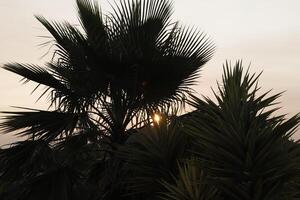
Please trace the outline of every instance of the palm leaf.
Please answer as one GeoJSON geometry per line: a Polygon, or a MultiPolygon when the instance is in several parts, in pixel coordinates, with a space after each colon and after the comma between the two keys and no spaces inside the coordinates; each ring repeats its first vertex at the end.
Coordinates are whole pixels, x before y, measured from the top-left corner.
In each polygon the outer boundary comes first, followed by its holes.
{"type": "Polygon", "coordinates": [[[211,200],[215,200],[219,199],[219,193],[215,187],[209,183],[207,179],[203,173],[195,160],[188,160],[182,164],[179,164],[179,172],[178,177],[174,176],[174,183],[170,183],[162,180],[162,184],[166,189],[167,191],[162,193],[161,198],[167,200],[211,200]]]}
{"type": "Polygon", "coordinates": [[[14,132],[16,131],[15,135],[22,136],[28,136],[35,139],[41,139],[49,142],[60,136],[72,134],[79,120],[79,116],[75,114],[69,113],[65,113],[57,111],[46,111],[30,109],[26,109],[29,111],[9,112],[2,112],[7,115],[4,118],[3,116],[4,122],[1,123],[1,130],[5,133],[14,132]]]}

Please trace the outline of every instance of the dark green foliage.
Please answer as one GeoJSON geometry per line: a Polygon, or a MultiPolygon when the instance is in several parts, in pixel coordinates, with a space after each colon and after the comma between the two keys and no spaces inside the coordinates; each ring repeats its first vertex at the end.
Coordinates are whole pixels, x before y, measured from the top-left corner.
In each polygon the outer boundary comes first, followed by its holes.
{"type": "Polygon", "coordinates": [[[280,94],[270,96],[266,93],[261,93],[257,84],[258,76],[243,72],[241,61],[232,68],[227,62],[224,68],[223,81],[215,95],[216,101],[204,97],[200,99],[192,95],[190,87],[194,84],[201,68],[211,57],[215,47],[205,34],[171,21],[172,3],[167,0],[126,0],[113,4],[111,13],[104,15],[97,3],[91,0],[77,0],[77,10],[81,28],[76,27],[66,22],[62,23],[47,20],[39,15],[37,18],[54,39],[46,43],[54,44],[54,52],[52,60],[44,66],[14,63],[6,64],[3,68],[23,77],[24,83],[32,81],[38,84],[34,91],[41,85],[46,87],[39,99],[47,94],[51,104],[48,111],[29,109],[23,111],[5,112],[0,128],[3,133],[13,133],[19,136],[25,137],[25,141],[15,143],[8,147],[0,150],[0,200],[82,200],[138,200],[142,199],[155,200],[163,199],[190,200],[269,200],[278,199],[291,200],[300,198],[300,155],[299,142],[290,139],[300,122],[299,114],[287,120],[286,116],[276,116],[274,105],[280,94]],[[186,101],[195,108],[193,112],[178,116],[186,101]],[[162,117],[159,122],[154,120],[157,113],[162,117]]]}
{"type": "Polygon", "coordinates": [[[125,174],[124,183],[130,195],[136,195],[142,197],[146,196],[150,199],[156,196],[161,190],[162,185],[160,183],[160,179],[168,180],[172,180],[172,174],[177,174],[178,169],[177,164],[178,161],[186,157],[186,150],[188,149],[189,139],[182,131],[182,127],[178,124],[170,122],[166,120],[161,120],[160,123],[153,126],[143,128],[129,138],[128,143],[124,146],[120,147],[116,155],[125,161],[123,168],[125,174]]]}
{"type": "MultiPolygon", "coordinates": [[[[129,136],[150,122],[154,111],[164,111],[170,109],[173,113],[182,106],[186,97],[190,92],[190,87],[198,76],[200,68],[209,60],[214,51],[214,44],[203,34],[194,29],[183,27],[171,20],[172,11],[172,3],[167,0],[127,1],[121,1],[112,5],[112,12],[107,15],[103,14],[97,3],[91,0],[77,0],[77,10],[81,28],[76,27],[66,22],[49,21],[40,15],[35,17],[49,32],[54,39],[44,44],[52,44],[54,53],[51,61],[43,66],[28,64],[11,63],[4,65],[5,69],[23,77],[24,83],[32,81],[38,84],[34,91],[40,86],[46,86],[40,98],[46,95],[50,100],[50,111],[46,111],[29,109],[24,111],[4,112],[4,121],[0,126],[4,133],[12,132],[19,136],[28,137],[27,141],[19,143],[1,152],[1,179],[6,180],[4,186],[11,191],[21,188],[19,193],[15,193],[12,198],[18,199],[19,197],[32,199],[40,198],[43,193],[50,198],[73,199],[74,187],[77,191],[86,190],[95,193],[94,198],[117,198],[117,194],[123,192],[121,185],[115,182],[121,178],[120,167],[125,170],[124,163],[130,163],[114,156],[120,144],[124,144],[129,136]],[[47,192],[47,188],[54,187],[55,180],[61,182],[61,188],[47,192]],[[70,175],[67,169],[75,173],[80,172],[79,176],[70,175]]],[[[165,158],[161,154],[158,163],[165,158]]]]}
{"type": "Polygon", "coordinates": [[[52,166],[54,162],[54,157],[52,149],[47,145],[47,143],[40,140],[34,141],[30,140],[15,143],[9,148],[4,149],[0,152],[1,172],[1,180],[5,180],[12,181],[21,180],[21,179],[34,176],[46,170],[52,166]]]}
{"type": "Polygon", "coordinates": [[[33,137],[33,139],[40,139],[49,142],[53,141],[54,139],[63,134],[67,136],[73,132],[77,125],[79,118],[79,114],[68,113],[56,111],[42,111],[40,110],[26,109],[31,111],[7,112],[2,112],[7,115],[4,118],[5,122],[0,125],[1,130],[5,133],[7,133],[18,130],[17,135],[22,136],[26,136],[33,137]]]}
{"type": "Polygon", "coordinates": [[[206,176],[197,164],[197,160],[191,159],[179,165],[178,177],[174,176],[175,183],[170,183],[165,181],[161,182],[166,189],[166,192],[162,193],[161,198],[165,200],[216,200],[221,199],[218,194],[220,193],[216,187],[208,181],[206,176]]]}
{"type": "MultiPolygon", "coordinates": [[[[56,112],[73,113],[79,118],[76,127],[78,131],[95,126],[99,135],[110,136],[111,140],[121,144],[129,135],[125,132],[135,118],[140,125],[148,116],[145,110],[169,107],[176,108],[182,104],[186,94],[190,92],[189,88],[197,77],[200,69],[212,56],[214,49],[212,42],[203,34],[193,29],[182,27],[171,21],[172,7],[170,2],[166,0],[144,1],[121,1],[112,7],[113,12],[107,15],[102,14],[96,2],[88,0],[77,0],[78,15],[83,31],[66,22],[62,23],[47,20],[39,15],[37,18],[53,37],[55,49],[52,61],[43,67],[29,64],[10,63],[5,65],[4,69],[15,73],[23,77],[24,82],[33,81],[40,85],[46,86],[42,96],[48,94],[51,101],[51,106],[56,112]]],[[[30,114],[22,113],[15,113],[2,126],[9,131],[18,130],[22,119],[30,114]]],[[[39,128],[43,130],[43,137],[52,140],[67,131],[59,125],[55,133],[42,123],[39,128]]],[[[40,111],[43,118],[48,116],[45,111],[40,111]]],[[[28,121],[27,126],[31,126],[28,121]]]]}
{"type": "Polygon", "coordinates": [[[194,97],[191,103],[197,110],[192,113],[187,123],[187,133],[194,136],[197,149],[195,153],[199,159],[199,164],[203,170],[210,178],[213,184],[217,186],[224,194],[225,199],[283,199],[286,194],[290,192],[288,184],[295,182],[299,177],[299,155],[300,151],[298,142],[292,142],[290,138],[298,125],[300,120],[299,114],[286,120],[284,116],[277,116],[273,113],[276,109],[268,108],[275,104],[279,94],[268,97],[266,92],[258,96],[258,91],[257,80],[259,76],[251,75],[247,72],[243,76],[243,72],[241,62],[238,62],[233,69],[227,63],[224,68],[223,82],[218,91],[219,95],[215,93],[216,103],[207,97],[203,100],[194,97]]]}

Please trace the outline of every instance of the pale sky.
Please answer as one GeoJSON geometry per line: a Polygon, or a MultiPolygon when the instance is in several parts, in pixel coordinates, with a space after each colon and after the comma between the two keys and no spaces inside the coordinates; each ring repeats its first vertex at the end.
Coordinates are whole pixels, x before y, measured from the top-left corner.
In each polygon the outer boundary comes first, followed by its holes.
{"type": "MultiPolygon", "coordinates": [[[[215,42],[217,46],[216,54],[208,64],[203,68],[199,84],[195,88],[198,93],[211,96],[210,87],[216,88],[216,80],[220,80],[222,71],[222,65],[226,60],[230,60],[234,63],[236,59],[243,59],[246,68],[251,62],[251,72],[258,72],[263,71],[260,81],[263,92],[273,88],[273,95],[277,92],[286,91],[280,99],[282,108],[280,112],[292,115],[300,112],[300,37],[300,0],[174,0],[175,10],[174,19],[186,24],[197,27],[207,33],[215,42]]],[[[45,58],[41,59],[42,55],[47,52],[47,48],[41,48],[37,46],[46,40],[38,37],[47,35],[46,31],[34,18],[33,14],[40,14],[50,19],[66,20],[74,24],[78,24],[76,16],[75,0],[0,0],[0,63],[14,62],[44,64],[45,58]]],[[[40,108],[47,108],[46,101],[35,102],[39,94],[29,95],[34,86],[19,84],[20,77],[0,69],[0,89],[1,93],[0,104],[0,110],[11,110],[10,106],[16,106],[40,108]]],[[[11,135],[0,135],[0,145],[15,140],[11,135]]],[[[108,0],[99,0],[103,10],[109,10],[108,0]]],[[[294,137],[300,138],[300,130],[294,137]]]]}

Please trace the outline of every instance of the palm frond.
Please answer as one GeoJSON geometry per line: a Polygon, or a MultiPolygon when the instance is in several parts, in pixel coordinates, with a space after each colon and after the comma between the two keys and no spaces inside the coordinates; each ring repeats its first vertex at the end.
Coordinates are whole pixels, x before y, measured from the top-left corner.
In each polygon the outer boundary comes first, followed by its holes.
{"type": "Polygon", "coordinates": [[[1,130],[5,133],[15,132],[16,135],[21,136],[27,136],[34,139],[41,139],[50,142],[59,136],[72,134],[76,127],[79,119],[79,116],[75,114],[56,111],[48,111],[29,109],[25,109],[29,111],[21,111],[1,112],[7,115],[3,117],[4,121],[1,124],[1,130]]]}
{"type": "Polygon", "coordinates": [[[79,19],[83,28],[84,28],[88,42],[91,45],[99,48],[95,48],[98,50],[103,47],[103,46],[108,38],[108,34],[106,32],[106,25],[103,18],[100,7],[98,6],[96,1],[84,0],[77,0],[77,4],[79,19]]]}
{"type": "Polygon", "coordinates": [[[173,24],[170,20],[172,12],[172,4],[168,1],[155,1],[124,1],[117,5],[111,17],[111,22],[115,28],[112,29],[113,36],[111,43],[117,50],[115,60],[119,60],[120,64],[117,63],[115,70],[119,72],[118,79],[118,84],[132,95],[141,95],[142,104],[154,104],[165,103],[174,100],[179,102],[184,96],[183,94],[190,91],[189,88],[194,82],[193,82],[198,76],[199,69],[209,60],[212,55],[214,50],[214,46],[210,40],[203,34],[195,30],[188,28],[178,28],[177,23],[173,24]]]}
{"type": "Polygon", "coordinates": [[[36,65],[25,64],[15,63],[11,63],[9,64],[5,64],[3,68],[9,71],[19,75],[23,77],[24,83],[26,83],[30,81],[33,81],[40,85],[44,85],[50,87],[46,90],[51,89],[64,90],[66,89],[62,83],[57,79],[47,70],[46,69],[36,65]]]}
{"type": "Polygon", "coordinates": [[[167,200],[215,200],[220,199],[218,190],[215,186],[210,184],[206,177],[199,166],[197,166],[197,161],[192,159],[185,162],[179,165],[179,170],[178,177],[174,176],[174,183],[170,183],[162,180],[162,185],[166,188],[167,192],[162,192],[161,198],[167,200]]]}
{"type": "Polygon", "coordinates": [[[31,81],[35,82],[39,85],[32,91],[34,91],[41,85],[47,86],[46,87],[43,92],[40,96],[39,99],[48,93],[51,101],[51,105],[55,105],[55,107],[62,110],[66,110],[71,112],[84,110],[81,107],[85,108],[87,103],[89,106],[89,94],[85,94],[88,92],[79,92],[83,90],[71,88],[69,79],[70,71],[63,70],[62,68],[58,68],[53,64],[48,63],[48,67],[42,67],[34,65],[27,64],[13,63],[9,63],[11,64],[6,64],[3,68],[14,73],[19,75],[23,77],[24,83],[31,81]]]}

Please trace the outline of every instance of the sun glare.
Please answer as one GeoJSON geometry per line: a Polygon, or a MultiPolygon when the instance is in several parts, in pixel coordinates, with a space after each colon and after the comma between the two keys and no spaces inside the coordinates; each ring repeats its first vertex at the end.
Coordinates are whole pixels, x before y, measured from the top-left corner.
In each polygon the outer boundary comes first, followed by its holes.
{"type": "Polygon", "coordinates": [[[155,123],[159,124],[160,120],[161,120],[161,116],[157,114],[154,114],[153,119],[155,123]]]}

